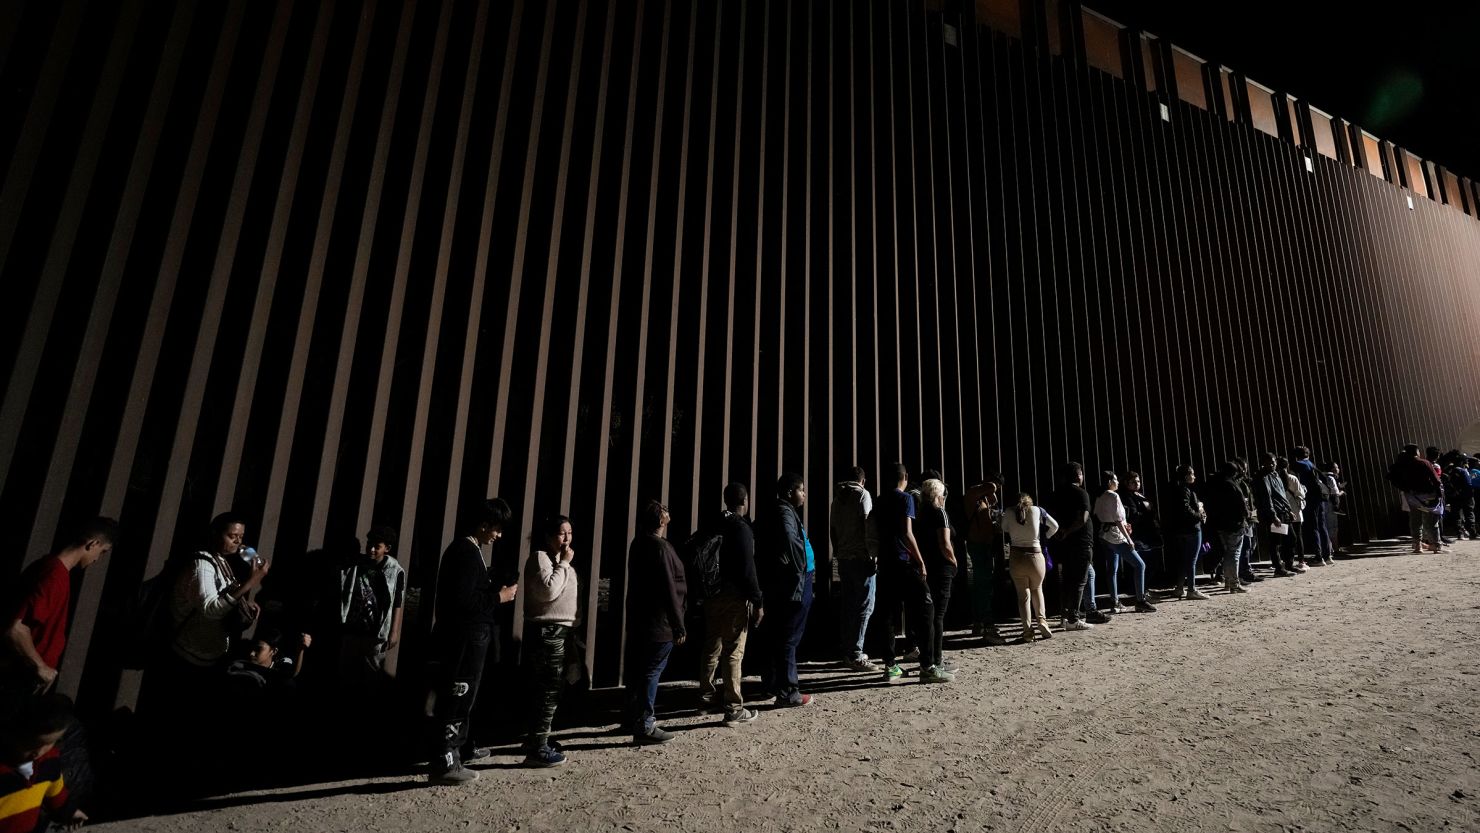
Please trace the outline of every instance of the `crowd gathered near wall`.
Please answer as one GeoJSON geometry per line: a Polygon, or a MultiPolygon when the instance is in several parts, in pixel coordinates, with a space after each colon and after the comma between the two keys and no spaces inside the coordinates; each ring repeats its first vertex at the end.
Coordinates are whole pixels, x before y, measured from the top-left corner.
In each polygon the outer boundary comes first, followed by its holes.
{"type": "MultiPolygon", "coordinates": [[[[1150,497],[1139,472],[1099,472],[1093,498],[1080,463],[1061,464],[1053,491],[1040,496],[1008,492],[1001,476],[989,475],[966,487],[956,503],[939,472],[888,466],[875,493],[863,468],[851,467],[834,486],[828,518],[832,570],[822,576],[802,510],[810,497],[802,476],[786,472],[755,505],[745,483],[723,487],[724,508],[678,542],[662,501],[642,501],[628,555],[624,635],[625,728],[635,744],[663,744],[675,737],[657,723],[657,690],[676,648],[696,642],[699,707],[730,726],[756,722],[758,700],[783,709],[812,703],[797,670],[797,650],[808,627],[836,632],[838,657],[852,671],[890,683],[951,684],[957,669],[943,648],[954,589],[967,591],[972,636],[987,645],[1024,644],[1106,625],[1117,615],[1158,612],[1147,574],[1162,565],[1162,598],[1208,600],[1214,590],[1239,595],[1266,578],[1252,564],[1267,561],[1275,578],[1336,564],[1347,481],[1338,462],[1314,463],[1310,449],[1297,446],[1285,458],[1270,452],[1222,463],[1207,477],[1185,463],[1150,497]],[[810,615],[817,581],[833,581],[835,623],[810,615]],[[1048,616],[1044,583],[1057,576],[1058,622],[1048,616]],[[744,687],[747,650],[760,684],[744,687]],[[1016,610],[996,609],[1009,581],[1016,610]]],[[[344,750],[366,747],[402,717],[389,713],[387,656],[402,641],[408,589],[395,530],[376,525],[358,554],[266,592],[273,561],[249,547],[249,521],[230,511],[213,519],[203,549],[173,561],[141,592],[128,640],[146,672],[137,715],[135,745],[199,744],[218,731],[236,772],[274,758],[268,739],[310,732],[295,707],[317,685],[330,692],[344,750]]],[[[518,680],[488,680],[499,687],[517,687],[517,712],[499,716],[523,730],[523,765],[548,768],[568,761],[551,729],[576,674],[583,607],[577,568],[579,533],[565,515],[550,515],[529,532],[533,551],[511,581],[490,567],[489,546],[514,529],[510,504],[493,497],[464,508],[458,537],[442,553],[419,697],[420,755],[431,784],[463,784],[479,777],[467,764],[490,755],[471,730],[487,667],[500,667],[501,626],[515,597],[522,597],[523,631],[518,680]]],[[[69,626],[73,574],[107,556],[120,536],[117,521],[99,517],[76,528],[59,550],[34,564],[8,594],[0,676],[4,720],[0,748],[0,833],[29,833],[45,820],[75,826],[88,817],[66,785],[74,768],[89,771],[89,750],[69,699],[54,691],[69,626]]],[[[1386,474],[1408,516],[1413,552],[1439,552],[1452,535],[1475,538],[1480,458],[1407,445],[1386,474]]],[[[203,762],[197,776],[226,770],[203,762]]]]}

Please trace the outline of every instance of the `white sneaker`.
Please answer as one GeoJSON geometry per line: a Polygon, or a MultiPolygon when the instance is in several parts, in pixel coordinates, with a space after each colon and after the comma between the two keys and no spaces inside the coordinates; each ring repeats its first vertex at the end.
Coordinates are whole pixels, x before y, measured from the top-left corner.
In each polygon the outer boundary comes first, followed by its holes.
{"type": "Polygon", "coordinates": [[[1185,588],[1178,587],[1176,596],[1177,600],[1185,600],[1187,597],[1187,592],[1185,588]]]}
{"type": "Polygon", "coordinates": [[[1185,597],[1190,600],[1206,600],[1211,597],[1198,590],[1194,589],[1185,597]]]}
{"type": "Polygon", "coordinates": [[[1069,631],[1081,631],[1094,629],[1095,625],[1083,620],[1075,620],[1064,625],[1064,630],[1069,631]]]}
{"type": "Polygon", "coordinates": [[[1131,609],[1117,604],[1113,606],[1112,611],[1115,614],[1123,614],[1131,612],[1131,609]]]}

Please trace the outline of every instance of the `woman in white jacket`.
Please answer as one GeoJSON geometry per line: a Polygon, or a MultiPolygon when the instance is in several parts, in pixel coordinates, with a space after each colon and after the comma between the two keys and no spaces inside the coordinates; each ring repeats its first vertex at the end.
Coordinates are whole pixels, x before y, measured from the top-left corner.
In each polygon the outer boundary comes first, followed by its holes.
{"type": "Polygon", "coordinates": [[[1023,492],[1014,507],[1003,514],[1002,527],[1010,545],[1009,556],[1009,572],[1015,585],[1022,628],[1022,641],[1030,643],[1035,638],[1035,625],[1040,638],[1050,638],[1052,634],[1046,620],[1044,596],[1042,587],[1046,571],[1042,542],[1056,533],[1059,525],[1046,511],[1034,505],[1030,496],[1023,492]]]}

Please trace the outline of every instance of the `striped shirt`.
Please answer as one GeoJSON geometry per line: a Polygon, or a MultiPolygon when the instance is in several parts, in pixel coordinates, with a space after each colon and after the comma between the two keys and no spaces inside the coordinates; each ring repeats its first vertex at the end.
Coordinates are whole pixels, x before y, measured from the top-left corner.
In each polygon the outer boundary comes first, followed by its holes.
{"type": "Polygon", "coordinates": [[[16,765],[0,763],[0,833],[31,833],[38,828],[43,809],[54,820],[61,821],[61,810],[68,800],[62,774],[62,763],[58,752],[54,747],[32,763],[16,765]]]}

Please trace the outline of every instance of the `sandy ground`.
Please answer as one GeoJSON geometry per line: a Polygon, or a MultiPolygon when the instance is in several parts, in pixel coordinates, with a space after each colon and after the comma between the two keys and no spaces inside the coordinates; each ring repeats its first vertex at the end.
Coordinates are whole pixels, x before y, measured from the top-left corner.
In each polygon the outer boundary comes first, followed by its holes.
{"type": "Polygon", "coordinates": [[[690,711],[671,714],[662,722],[680,736],[662,748],[633,748],[599,729],[562,732],[572,762],[555,770],[519,770],[512,754],[497,757],[472,787],[430,789],[404,777],[338,783],[232,797],[199,811],[98,826],[105,830],[204,831],[890,830],[895,831],[1403,831],[1480,830],[1480,679],[1476,679],[1480,649],[1480,544],[1463,543],[1440,555],[1413,556],[1397,545],[1371,547],[1360,557],[1295,578],[1263,581],[1245,595],[1200,602],[1165,602],[1157,614],[1119,616],[1111,625],[1034,644],[986,648],[958,635],[952,657],[963,669],[951,686],[893,685],[819,664],[804,671],[817,700],[808,708],[766,712],[750,727],[724,728],[690,711]]]}

